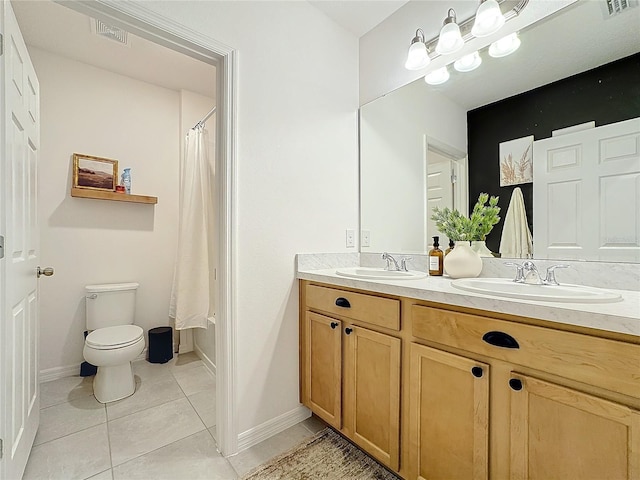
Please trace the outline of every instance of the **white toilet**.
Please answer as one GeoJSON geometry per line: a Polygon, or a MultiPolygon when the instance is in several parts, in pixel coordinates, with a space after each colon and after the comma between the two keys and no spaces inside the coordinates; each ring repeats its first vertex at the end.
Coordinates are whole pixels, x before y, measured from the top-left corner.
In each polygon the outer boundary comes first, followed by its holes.
{"type": "Polygon", "coordinates": [[[98,367],[93,384],[95,398],[102,404],[126,398],[135,392],[135,383],[131,363],[144,349],[145,343],[142,328],[133,324],[135,311],[135,300],[138,283],[121,283],[115,284],[89,285],[85,287],[86,293],[86,326],[89,333],[86,338],[83,354],[86,361],[98,367]]]}

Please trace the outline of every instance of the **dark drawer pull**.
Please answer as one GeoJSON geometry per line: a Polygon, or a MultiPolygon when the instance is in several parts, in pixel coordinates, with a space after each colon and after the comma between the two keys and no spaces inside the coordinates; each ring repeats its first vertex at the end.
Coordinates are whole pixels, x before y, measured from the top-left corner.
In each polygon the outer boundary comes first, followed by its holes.
{"type": "Polygon", "coordinates": [[[337,328],[338,324],[337,322],[331,322],[330,325],[331,328],[333,329],[337,328]]]}
{"type": "Polygon", "coordinates": [[[471,371],[474,377],[479,378],[481,378],[483,375],[483,370],[481,367],[475,366],[473,367],[472,367],[471,371]]]}
{"type": "Polygon", "coordinates": [[[345,327],[345,332],[348,336],[349,335],[352,333],[353,329],[347,327],[346,329],[345,327]]]}
{"type": "Polygon", "coordinates": [[[513,337],[506,333],[498,331],[491,331],[484,334],[482,338],[485,342],[494,346],[505,348],[518,349],[519,345],[517,341],[513,337]]]}
{"type": "Polygon", "coordinates": [[[519,379],[513,378],[509,380],[509,384],[512,389],[516,391],[518,391],[522,390],[523,386],[522,381],[519,379]]]}
{"type": "Polygon", "coordinates": [[[343,297],[340,297],[336,299],[335,304],[336,306],[344,308],[349,308],[351,307],[350,303],[347,299],[343,297]]]}

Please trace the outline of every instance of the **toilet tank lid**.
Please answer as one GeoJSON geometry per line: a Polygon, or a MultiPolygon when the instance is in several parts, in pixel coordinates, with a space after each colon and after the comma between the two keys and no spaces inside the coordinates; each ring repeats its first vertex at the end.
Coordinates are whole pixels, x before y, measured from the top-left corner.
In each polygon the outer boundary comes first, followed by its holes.
{"type": "Polygon", "coordinates": [[[128,290],[134,290],[140,287],[138,283],[130,282],[132,283],[101,284],[89,285],[85,286],[86,291],[90,293],[108,292],[128,290]]]}

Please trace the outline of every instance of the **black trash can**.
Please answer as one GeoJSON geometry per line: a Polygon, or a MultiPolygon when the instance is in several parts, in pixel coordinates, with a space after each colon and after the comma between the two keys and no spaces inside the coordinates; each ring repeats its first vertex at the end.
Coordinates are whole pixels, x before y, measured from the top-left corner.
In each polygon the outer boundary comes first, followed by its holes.
{"type": "Polygon", "coordinates": [[[172,343],[172,338],[173,336],[171,327],[156,327],[148,331],[148,361],[151,363],[165,363],[173,358],[172,343]]]}

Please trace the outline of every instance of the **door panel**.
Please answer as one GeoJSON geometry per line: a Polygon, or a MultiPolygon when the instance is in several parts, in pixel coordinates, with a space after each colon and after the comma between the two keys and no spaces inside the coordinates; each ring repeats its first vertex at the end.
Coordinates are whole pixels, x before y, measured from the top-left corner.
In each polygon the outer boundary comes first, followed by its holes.
{"type": "Polygon", "coordinates": [[[399,469],[400,376],[401,342],[398,338],[354,326],[349,326],[345,351],[345,365],[348,387],[345,393],[345,411],[349,412],[348,427],[355,442],[374,457],[395,470],[399,469]]]}
{"type": "Polygon", "coordinates": [[[410,447],[411,464],[416,471],[411,473],[411,478],[434,480],[441,479],[488,479],[489,403],[489,365],[470,359],[417,344],[411,344],[410,447]]]}
{"type": "Polygon", "coordinates": [[[0,464],[0,479],[21,478],[37,430],[39,418],[38,355],[38,298],[36,272],[39,252],[36,208],[37,166],[39,151],[39,85],[9,1],[2,0],[2,30],[6,52],[0,58],[2,65],[2,94],[4,99],[2,159],[0,165],[0,232],[5,238],[5,257],[0,263],[0,311],[2,319],[0,323],[0,436],[4,444],[4,454],[0,464]]]}
{"type": "Polygon", "coordinates": [[[549,258],[636,262],[640,261],[640,117],[616,123],[536,141],[534,145],[534,195],[534,249],[537,257],[549,258]]]}
{"type": "Polygon", "coordinates": [[[513,377],[521,381],[521,390],[511,390],[511,479],[529,479],[560,480],[569,479],[596,480],[605,479],[628,480],[640,478],[640,413],[626,406],[531,377],[514,373],[513,377]]]}
{"type": "Polygon", "coordinates": [[[342,387],[342,364],[341,321],[313,313],[306,312],[306,365],[307,369],[305,377],[306,384],[305,389],[307,398],[304,399],[306,406],[328,423],[338,429],[342,427],[342,387]]]}

